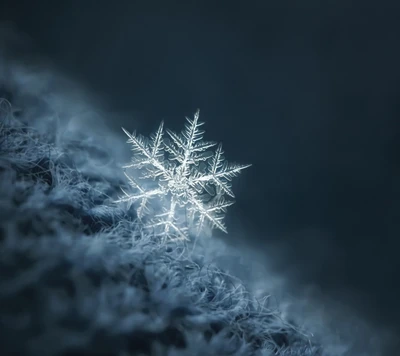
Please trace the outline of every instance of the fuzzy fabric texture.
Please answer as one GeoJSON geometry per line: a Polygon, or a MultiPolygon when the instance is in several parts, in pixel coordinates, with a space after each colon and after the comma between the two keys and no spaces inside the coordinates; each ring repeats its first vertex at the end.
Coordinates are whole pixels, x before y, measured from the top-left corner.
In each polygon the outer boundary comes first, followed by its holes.
{"type": "Polygon", "coordinates": [[[15,112],[11,100],[1,99],[0,153],[0,303],[0,348],[8,354],[29,355],[187,355],[278,355],[293,356],[322,355],[322,349],[310,342],[308,336],[283,318],[278,311],[271,309],[264,301],[254,298],[240,280],[230,275],[213,263],[206,243],[195,244],[161,243],[152,236],[142,232],[135,221],[134,212],[113,203],[119,192],[119,186],[125,183],[120,173],[106,174],[101,164],[93,162],[110,162],[110,153],[100,139],[81,132],[78,139],[59,139],[57,129],[49,124],[42,130],[30,127],[24,120],[24,108],[15,112]]]}
{"type": "MultiPolygon", "coordinates": [[[[247,251],[245,243],[239,249],[217,238],[200,240],[194,245],[173,243],[163,244],[152,236],[143,234],[135,222],[135,212],[113,202],[120,193],[119,186],[127,184],[121,166],[130,160],[130,149],[117,123],[124,121],[125,115],[111,112],[106,107],[107,98],[101,102],[61,73],[47,60],[35,56],[30,41],[11,26],[0,24],[0,116],[0,355],[191,355],[376,356],[397,355],[399,346],[386,350],[397,336],[379,326],[370,325],[343,304],[305,286],[294,288],[295,281],[269,267],[269,259],[280,252],[268,243],[268,255],[257,256],[257,251],[247,251]]],[[[135,115],[127,114],[131,127],[140,130],[140,122],[135,121],[135,115]]],[[[242,242],[251,232],[231,230],[231,235],[243,235],[242,242]]]]}

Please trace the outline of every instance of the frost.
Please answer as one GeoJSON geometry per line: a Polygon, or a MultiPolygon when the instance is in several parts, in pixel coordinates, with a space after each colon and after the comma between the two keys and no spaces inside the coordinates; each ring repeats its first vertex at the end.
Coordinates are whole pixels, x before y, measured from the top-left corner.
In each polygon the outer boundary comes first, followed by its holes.
{"type": "Polygon", "coordinates": [[[229,163],[225,160],[222,145],[211,141],[203,141],[204,131],[199,128],[205,123],[199,121],[199,109],[195,114],[193,119],[186,118],[187,122],[181,134],[177,134],[167,129],[165,138],[163,121],[156,132],[148,139],[133,132],[132,134],[122,128],[129,138],[127,142],[132,145],[133,156],[130,164],[123,168],[132,169],[137,173],[137,179],[131,174],[124,172],[133,191],[133,193],[121,188],[124,195],[115,202],[126,202],[129,208],[135,203],[138,219],[143,222],[144,227],[153,230],[156,235],[171,239],[188,239],[190,233],[197,235],[216,228],[227,233],[227,229],[223,220],[227,207],[233,204],[234,193],[230,182],[235,177],[244,169],[251,166],[229,163]],[[209,150],[217,145],[214,153],[209,150]]]}

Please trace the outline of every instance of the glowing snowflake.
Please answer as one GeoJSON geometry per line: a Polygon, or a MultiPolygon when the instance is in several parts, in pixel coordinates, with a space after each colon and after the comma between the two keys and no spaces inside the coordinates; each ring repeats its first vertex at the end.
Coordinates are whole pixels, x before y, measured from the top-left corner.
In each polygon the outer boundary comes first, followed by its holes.
{"type": "Polygon", "coordinates": [[[230,181],[249,165],[230,164],[224,159],[222,145],[218,145],[214,153],[208,151],[218,143],[202,140],[204,131],[199,128],[205,123],[199,122],[199,109],[195,114],[193,119],[188,118],[183,131],[179,135],[167,129],[168,138],[164,138],[163,121],[160,125],[156,133],[152,135],[149,140],[140,135],[123,130],[129,138],[127,142],[132,145],[133,156],[131,164],[124,167],[134,169],[138,174],[138,181],[125,171],[125,175],[135,191],[131,193],[121,188],[124,194],[117,202],[128,202],[128,210],[133,203],[137,204],[137,216],[143,222],[145,227],[153,229],[156,234],[168,238],[187,239],[189,232],[194,231],[198,235],[206,226],[227,232],[223,219],[227,207],[233,204],[233,200],[226,200],[225,195],[234,198],[230,181]],[[143,183],[139,184],[140,179],[143,183]]]}

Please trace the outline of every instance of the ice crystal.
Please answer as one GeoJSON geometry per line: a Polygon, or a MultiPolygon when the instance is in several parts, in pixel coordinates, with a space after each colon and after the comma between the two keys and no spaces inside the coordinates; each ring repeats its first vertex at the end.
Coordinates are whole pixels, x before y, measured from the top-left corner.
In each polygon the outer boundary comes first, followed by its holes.
{"type": "Polygon", "coordinates": [[[167,137],[164,137],[164,125],[163,121],[156,132],[148,139],[134,132],[130,133],[122,128],[129,138],[127,142],[132,145],[133,156],[131,163],[123,168],[133,170],[138,173],[136,178],[124,171],[130,185],[135,190],[131,193],[121,187],[123,194],[116,202],[127,202],[129,210],[133,203],[137,206],[137,218],[144,223],[145,228],[153,229],[155,234],[168,238],[187,239],[191,231],[196,234],[205,233],[205,227],[218,229],[226,233],[227,229],[223,220],[228,206],[232,205],[234,196],[230,181],[244,169],[251,166],[229,163],[225,160],[222,145],[211,141],[203,141],[204,131],[199,128],[205,123],[199,121],[199,109],[192,119],[186,117],[187,122],[180,135],[166,129],[167,137]],[[214,146],[218,146],[213,153],[209,151],[214,146]]]}

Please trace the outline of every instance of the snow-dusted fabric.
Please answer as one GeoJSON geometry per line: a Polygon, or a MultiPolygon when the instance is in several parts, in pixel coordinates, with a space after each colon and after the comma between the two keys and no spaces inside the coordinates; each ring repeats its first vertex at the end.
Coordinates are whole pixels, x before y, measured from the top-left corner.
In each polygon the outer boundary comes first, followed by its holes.
{"type": "Polygon", "coordinates": [[[202,355],[283,355],[301,356],[322,354],[320,348],[311,344],[307,335],[286,321],[278,311],[269,309],[253,297],[240,281],[227,273],[207,258],[206,246],[200,242],[190,248],[179,241],[160,243],[159,239],[138,226],[134,216],[114,203],[124,179],[123,175],[108,175],[99,162],[112,162],[110,154],[98,138],[83,134],[61,138],[54,126],[46,125],[40,130],[30,128],[24,120],[24,107],[16,119],[10,104],[4,101],[2,105],[0,143],[0,347],[2,354],[35,355],[185,355],[189,356],[202,355]]]}

